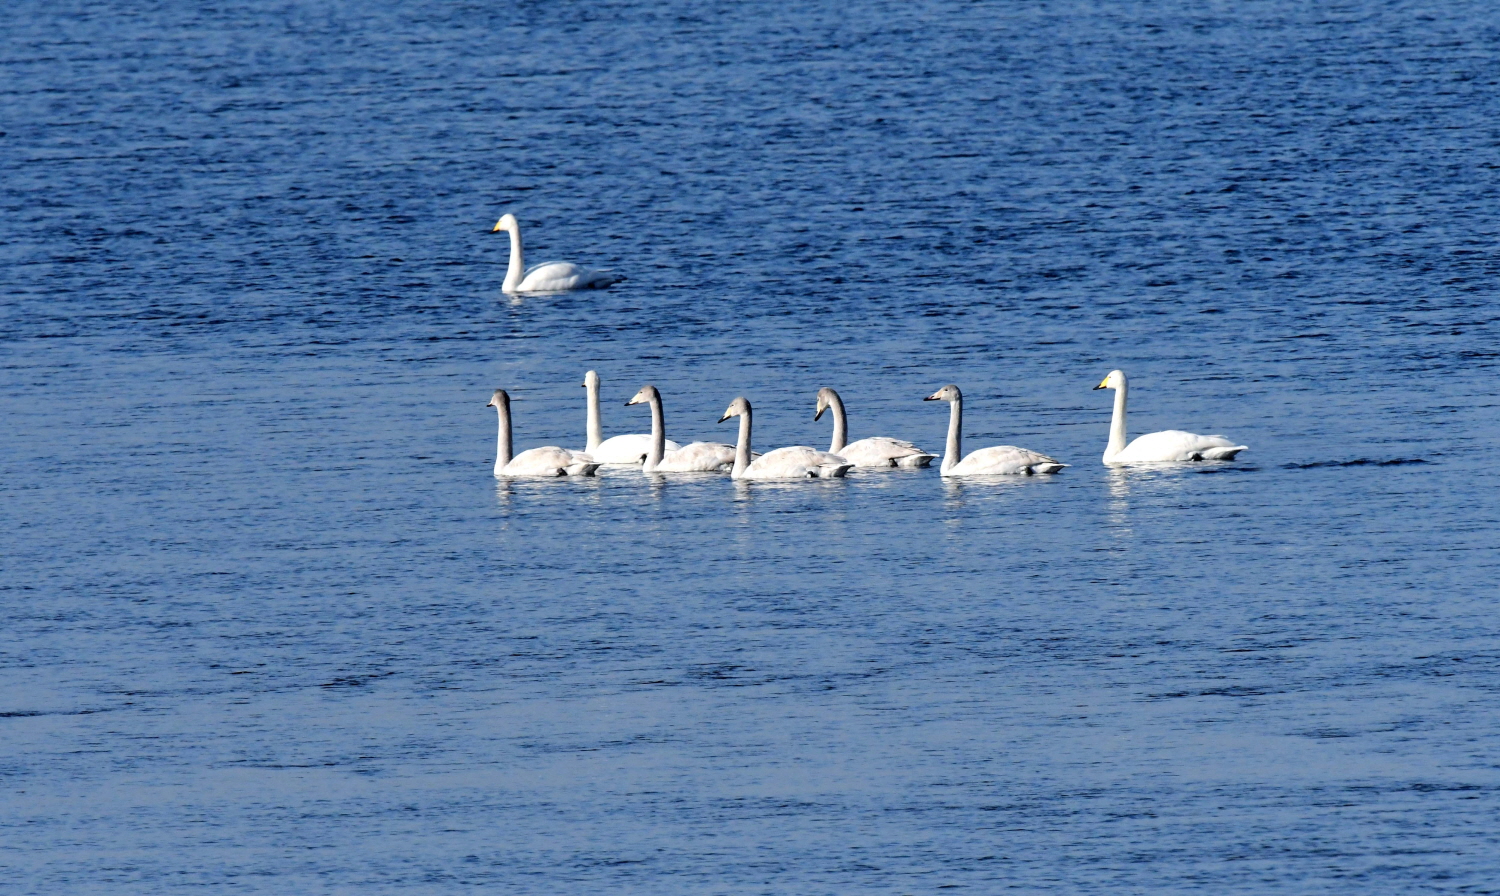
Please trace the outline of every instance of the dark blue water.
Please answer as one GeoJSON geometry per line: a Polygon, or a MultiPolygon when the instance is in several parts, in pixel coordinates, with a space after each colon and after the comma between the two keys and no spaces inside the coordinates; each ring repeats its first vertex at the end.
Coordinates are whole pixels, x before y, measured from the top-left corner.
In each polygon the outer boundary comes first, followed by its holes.
{"type": "Polygon", "coordinates": [[[1500,19],[1488,3],[1063,3],[251,4],[21,2],[0,37],[0,872],[7,892],[544,893],[1495,892],[1500,878],[1499,319],[1500,19]],[[888,433],[940,451],[947,413],[918,399],[950,381],[966,391],[966,446],[1019,443],[1074,465],[1053,479],[945,484],[934,470],[778,486],[609,472],[596,480],[495,484],[493,388],[516,395],[517,446],[583,444],[582,372],[602,373],[607,434],[647,427],[644,409],[620,406],[645,381],[661,387],[675,438],[732,438],[715,420],[736,394],[756,403],[756,445],[825,444],[828,424],[810,420],[820,385],[843,392],[855,437],[888,433]],[[1103,468],[1111,395],[1089,390],[1115,366],[1132,375],[1132,430],[1223,432],[1252,447],[1235,462],[1150,471],[1103,468]],[[616,268],[630,280],[607,291],[513,300],[499,293],[507,247],[487,230],[504,210],[521,217],[530,255],[616,268]]]}

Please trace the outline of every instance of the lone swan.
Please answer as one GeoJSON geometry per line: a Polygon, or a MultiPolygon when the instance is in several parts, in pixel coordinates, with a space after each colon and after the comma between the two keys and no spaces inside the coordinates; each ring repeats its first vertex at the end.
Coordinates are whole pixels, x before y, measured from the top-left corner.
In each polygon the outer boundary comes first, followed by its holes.
{"type": "Polygon", "coordinates": [[[962,395],[957,385],[949,384],[923,400],[928,401],[948,401],[950,405],[950,420],[945,452],[940,469],[942,476],[1002,475],[1026,475],[1055,473],[1067,466],[1050,457],[1027,449],[1010,446],[997,446],[980,449],[963,458],[961,449],[962,395]]]}
{"type": "MultiPolygon", "coordinates": [[[[600,378],[594,370],[588,370],[585,375],[583,387],[587,389],[586,452],[602,465],[629,465],[642,463],[651,447],[652,435],[639,433],[620,435],[606,439],[602,439],[602,421],[600,401],[600,378]]],[[[664,447],[668,450],[677,450],[680,446],[675,442],[667,440],[664,447]]]]}
{"type": "Polygon", "coordinates": [[[1105,464],[1116,464],[1213,460],[1231,460],[1247,448],[1219,435],[1206,436],[1178,430],[1168,430],[1139,436],[1127,445],[1126,412],[1128,384],[1124,373],[1118,369],[1111,372],[1094,390],[1113,388],[1116,392],[1109,440],[1102,459],[1105,464]]]}
{"type": "Polygon", "coordinates": [[[732,479],[769,480],[774,479],[841,478],[854,465],[841,456],[802,446],[778,448],[752,460],[751,449],[752,409],[748,400],[738,396],[728,407],[719,422],[723,422],[735,416],[740,418],[734,465],[731,472],[732,479]]]}
{"type": "Polygon", "coordinates": [[[501,290],[508,294],[555,292],[592,288],[603,288],[624,280],[623,276],[609,271],[588,269],[568,262],[545,262],[526,269],[524,265],[522,242],[518,221],[513,214],[506,213],[499,219],[491,233],[505,231],[510,234],[510,256],[508,270],[501,290]]]}
{"type": "Polygon", "coordinates": [[[652,417],[652,429],[649,448],[643,464],[643,471],[663,473],[731,472],[735,459],[735,448],[722,443],[694,442],[680,448],[665,439],[664,413],[660,393],[654,385],[646,385],[628,402],[627,406],[645,403],[649,404],[652,417]]]}
{"type": "Polygon", "coordinates": [[[499,423],[497,452],[494,475],[502,478],[522,477],[593,476],[599,464],[588,455],[553,446],[532,448],[512,458],[512,433],[510,417],[510,398],[504,390],[496,389],[487,405],[497,408],[499,423]]]}
{"type": "Polygon", "coordinates": [[[882,469],[927,467],[935,456],[923,451],[909,441],[880,436],[868,437],[846,445],[847,419],[844,405],[838,393],[833,388],[823,387],[817,395],[815,422],[827,411],[832,411],[833,431],[830,453],[841,456],[854,463],[856,467],[882,469]]]}

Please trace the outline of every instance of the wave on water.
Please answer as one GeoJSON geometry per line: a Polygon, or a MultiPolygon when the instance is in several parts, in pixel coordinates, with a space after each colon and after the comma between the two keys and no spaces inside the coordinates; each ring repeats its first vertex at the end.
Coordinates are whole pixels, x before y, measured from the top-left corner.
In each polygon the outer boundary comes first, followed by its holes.
{"type": "Polygon", "coordinates": [[[1289,463],[1282,466],[1286,469],[1305,469],[1339,467],[1379,466],[1383,467],[1418,464],[1426,464],[1430,462],[1422,458],[1398,458],[1383,460],[1364,458],[1344,461],[1324,461],[1301,464],[1295,463],[1289,463]]]}

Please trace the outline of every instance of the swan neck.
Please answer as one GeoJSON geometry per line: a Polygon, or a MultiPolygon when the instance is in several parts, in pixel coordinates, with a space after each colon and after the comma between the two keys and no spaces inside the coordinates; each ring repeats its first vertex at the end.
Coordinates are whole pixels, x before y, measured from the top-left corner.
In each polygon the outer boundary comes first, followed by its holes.
{"type": "Polygon", "coordinates": [[[512,458],[512,432],[509,411],[505,403],[496,405],[498,413],[498,432],[495,474],[499,475],[512,458]]]}
{"type": "Polygon", "coordinates": [[[651,412],[651,446],[643,465],[643,471],[648,472],[653,470],[662,462],[665,452],[664,409],[659,395],[654,395],[648,400],[651,412]]]}
{"type": "Polygon", "coordinates": [[[516,291],[523,279],[524,263],[521,237],[518,226],[508,230],[510,241],[510,255],[507,273],[501,291],[510,292],[516,291]]]}
{"type": "Polygon", "coordinates": [[[603,440],[602,433],[602,419],[600,405],[600,393],[597,381],[591,381],[587,386],[586,446],[585,452],[595,452],[603,440]]]}
{"type": "Polygon", "coordinates": [[[1123,451],[1127,443],[1126,415],[1127,397],[1127,384],[1122,381],[1116,391],[1109,440],[1104,457],[1107,460],[1123,451]]]}
{"type": "Polygon", "coordinates": [[[831,446],[828,453],[838,454],[847,444],[847,424],[845,408],[840,397],[835,393],[831,400],[831,409],[833,416],[833,432],[831,446]]]}
{"type": "Polygon", "coordinates": [[[956,465],[961,458],[962,397],[950,402],[950,419],[944,455],[940,471],[946,472],[956,465]]]}
{"type": "Polygon", "coordinates": [[[732,478],[742,478],[751,463],[751,430],[752,426],[751,411],[747,410],[740,415],[740,422],[734,466],[732,470],[732,478]]]}

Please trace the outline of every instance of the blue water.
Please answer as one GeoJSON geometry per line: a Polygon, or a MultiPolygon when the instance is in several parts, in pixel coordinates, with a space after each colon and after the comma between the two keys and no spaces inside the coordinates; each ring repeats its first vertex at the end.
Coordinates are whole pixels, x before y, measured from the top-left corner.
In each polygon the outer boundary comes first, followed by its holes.
{"type": "Polygon", "coordinates": [[[1094,2],[283,4],[20,2],[0,34],[0,886],[15,893],[974,893],[1495,892],[1500,889],[1499,318],[1500,19],[1486,2],[1094,2]],[[514,394],[518,446],[583,443],[583,371],[603,376],[607,434],[647,427],[645,409],[621,406],[646,381],[662,388],[671,436],[731,440],[718,415],[740,393],[756,404],[756,445],[825,444],[829,424],[810,420],[819,386],[840,389],[856,436],[890,434],[941,451],[947,412],[918,400],[949,381],[965,389],[967,447],[1019,443],[1072,464],[1055,477],[951,484],[932,470],[776,486],[609,471],[594,481],[494,481],[494,387],[514,394]],[[1101,466],[1112,395],[1090,389],[1116,366],[1132,376],[1131,429],[1223,432],[1252,447],[1235,462],[1119,472],[1101,466]],[[487,231],[504,210],[521,217],[530,255],[615,268],[630,279],[606,291],[512,300],[499,292],[507,247],[487,231]]]}

